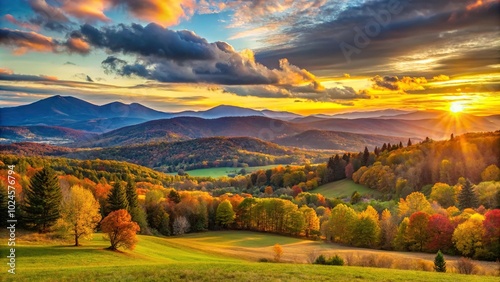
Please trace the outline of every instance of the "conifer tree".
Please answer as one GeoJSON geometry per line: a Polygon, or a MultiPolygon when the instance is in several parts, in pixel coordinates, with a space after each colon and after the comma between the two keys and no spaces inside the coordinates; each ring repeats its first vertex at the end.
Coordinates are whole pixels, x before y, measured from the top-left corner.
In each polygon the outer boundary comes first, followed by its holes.
{"type": "Polygon", "coordinates": [[[363,153],[362,162],[362,163],[364,166],[368,166],[369,154],[368,148],[366,146],[363,153]]]}
{"type": "Polygon", "coordinates": [[[407,147],[408,147],[412,146],[412,142],[411,139],[408,139],[407,147]]]}
{"type": "Polygon", "coordinates": [[[108,197],[108,213],[122,209],[128,210],[129,206],[127,198],[127,194],[126,191],[120,181],[116,181],[113,186],[108,197]]]}
{"type": "Polygon", "coordinates": [[[436,272],[446,272],[446,262],[443,255],[441,251],[439,250],[435,258],[434,263],[434,268],[436,272]]]}
{"type": "Polygon", "coordinates": [[[31,178],[29,187],[25,191],[24,205],[22,207],[23,212],[24,210],[23,220],[27,225],[32,226],[41,233],[47,232],[49,228],[56,223],[60,216],[61,212],[61,206],[62,194],[57,176],[54,171],[44,167],[42,170],[38,172],[31,178]]]}
{"type": "Polygon", "coordinates": [[[126,192],[127,200],[129,208],[129,212],[138,207],[138,197],[135,184],[132,180],[128,180],[127,183],[126,188],[126,192]]]}
{"type": "Polygon", "coordinates": [[[467,179],[462,187],[462,188],[458,196],[458,205],[461,210],[468,208],[476,208],[478,205],[478,198],[474,190],[471,182],[467,179]]]}

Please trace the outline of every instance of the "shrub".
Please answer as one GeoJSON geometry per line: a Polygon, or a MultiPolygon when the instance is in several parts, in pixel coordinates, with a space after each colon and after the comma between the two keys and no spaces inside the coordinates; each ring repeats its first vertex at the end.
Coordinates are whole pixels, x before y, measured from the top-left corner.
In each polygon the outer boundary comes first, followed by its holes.
{"type": "Polygon", "coordinates": [[[459,273],[462,274],[475,274],[477,271],[477,266],[472,260],[468,258],[463,257],[459,259],[458,259],[456,263],[456,267],[459,273]]]}
{"type": "Polygon", "coordinates": [[[270,260],[266,258],[261,258],[257,261],[260,262],[270,262],[270,260]]]}
{"type": "Polygon", "coordinates": [[[327,259],[326,258],[324,255],[321,255],[316,258],[316,259],[313,263],[313,264],[330,265],[334,265],[343,266],[344,264],[344,260],[338,255],[336,255],[327,259]]]}
{"type": "Polygon", "coordinates": [[[342,266],[344,265],[344,261],[340,256],[336,255],[334,256],[329,258],[326,262],[327,265],[333,265],[342,266]]]}
{"type": "Polygon", "coordinates": [[[313,264],[322,264],[322,265],[326,264],[326,259],[324,255],[321,255],[317,257],[313,264]]]}

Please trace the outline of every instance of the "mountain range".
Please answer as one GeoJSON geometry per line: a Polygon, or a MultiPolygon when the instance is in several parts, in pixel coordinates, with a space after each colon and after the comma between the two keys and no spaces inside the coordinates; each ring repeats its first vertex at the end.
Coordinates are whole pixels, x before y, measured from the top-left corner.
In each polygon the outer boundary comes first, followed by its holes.
{"type": "Polygon", "coordinates": [[[136,103],[127,105],[119,102],[114,102],[100,106],[72,97],[55,96],[27,105],[0,109],[0,142],[7,143],[29,141],[57,144],[78,148],[89,147],[104,147],[138,145],[163,142],[174,142],[222,136],[227,137],[252,137],[282,145],[306,149],[360,151],[366,146],[372,147],[387,143],[404,143],[410,138],[415,141],[421,140],[427,137],[438,139],[448,138],[452,134],[459,134],[475,131],[494,131],[500,128],[500,120],[498,116],[482,117],[462,113],[458,115],[442,111],[409,111],[388,109],[378,111],[345,113],[331,116],[323,115],[302,116],[293,113],[265,110],[259,111],[245,108],[223,105],[204,111],[188,111],[177,113],[169,113],[157,111],[136,103]]]}
{"type": "Polygon", "coordinates": [[[158,111],[147,107],[137,103],[127,104],[119,102],[114,102],[99,106],[74,97],[56,95],[30,104],[21,106],[0,108],[0,126],[31,126],[35,125],[48,126],[58,126],[91,132],[100,133],[130,125],[139,124],[147,121],[159,119],[181,117],[196,117],[209,119],[232,116],[260,116],[288,120],[300,117],[300,115],[288,112],[283,112],[267,110],[259,111],[240,107],[221,105],[205,111],[186,111],[175,113],[170,113],[158,111]]]}

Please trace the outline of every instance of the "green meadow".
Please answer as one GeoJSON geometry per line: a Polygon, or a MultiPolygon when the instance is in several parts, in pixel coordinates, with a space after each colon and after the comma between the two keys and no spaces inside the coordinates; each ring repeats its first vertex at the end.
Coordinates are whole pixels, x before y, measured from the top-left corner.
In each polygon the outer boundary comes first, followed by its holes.
{"type": "Polygon", "coordinates": [[[376,196],[380,195],[380,192],[369,188],[363,185],[355,183],[354,181],[346,179],[340,180],[322,185],[316,188],[311,191],[313,193],[317,193],[321,194],[326,197],[331,198],[340,197],[338,198],[351,197],[352,193],[356,191],[362,195],[369,195],[376,196]]]}
{"type": "MultiPolygon", "coordinates": [[[[210,168],[198,169],[186,171],[190,176],[197,177],[210,177],[217,178],[225,176],[229,174],[237,174],[243,168],[239,167],[217,167],[215,168],[210,168]]],[[[266,166],[248,167],[244,168],[248,174],[249,173],[259,170],[264,170],[271,169],[280,165],[268,165],[266,166]]],[[[175,175],[178,173],[167,173],[171,175],[175,175]]]]}
{"type": "MultiPolygon", "coordinates": [[[[108,242],[104,240],[100,234],[95,234],[93,241],[84,241],[84,246],[78,247],[69,246],[68,242],[48,240],[34,240],[28,235],[21,236],[16,247],[16,275],[8,274],[6,265],[3,266],[5,271],[0,277],[2,281],[181,281],[455,281],[498,281],[498,277],[488,276],[463,275],[457,274],[350,266],[327,266],[306,264],[304,260],[307,252],[314,251],[319,253],[344,255],[348,253],[365,252],[374,252],[369,250],[350,248],[328,243],[254,232],[225,231],[190,234],[185,236],[164,238],[140,235],[137,247],[132,251],[113,252],[106,249],[108,242]],[[283,263],[257,262],[259,258],[273,259],[272,246],[279,242],[284,248],[283,263]]],[[[393,253],[403,259],[408,259],[404,253],[393,253]]],[[[3,246],[2,252],[4,258],[7,250],[3,246]]],[[[408,256],[419,256],[414,253],[408,256]]]]}

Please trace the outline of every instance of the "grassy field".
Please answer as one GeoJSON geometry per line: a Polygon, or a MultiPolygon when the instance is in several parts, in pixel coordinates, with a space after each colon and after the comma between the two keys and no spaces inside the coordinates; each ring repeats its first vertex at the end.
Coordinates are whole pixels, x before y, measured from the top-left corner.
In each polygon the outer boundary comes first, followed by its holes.
{"type": "Polygon", "coordinates": [[[350,197],[355,190],[362,195],[369,195],[378,196],[381,194],[377,191],[362,185],[354,183],[352,180],[345,179],[341,180],[322,185],[315,189],[310,192],[317,193],[321,194],[326,197],[332,197],[330,198],[338,197],[342,198],[346,197],[350,197]]]}
{"type": "MultiPolygon", "coordinates": [[[[299,263],[305,253],[313,249],[322,250],[321,254],[333,252],[340,254],[350,251],[360,252],[364,250],[342,247],[336,245],[268,234],[249,232],[227,231],[191,234],[180,237],[162,238],[147,236],[139,236],[139,243],[134,251],[114,252],[104,249],[109,245],[98,233],[92,241],[85,241],[83,247],[73,247],[63,242],[41,240],[37,242],[27,241],[30,236],[20,236],[16,249],[17,261],[15,277],[5,272],[0,275],[0,281],[158,281],[498,281],[498,277],[486,276],[470,276],[419,271],[401,270],[348,266],[341,267],[323,266],[299,263]],[[256,258],[272,258],[272,246],[276,243],[280,243],[285,251],[284,263],[257,263],[256,258]]],[[[1,255],[5,258],[7,249],[3,244],[1,255]]],[[[4,234],[1,239],[7,240],[4,234]]]]}
{"type": "MultiPolygon", "coordinates": [[[[225,167],[219,167],[217,168],[212,168],[198,169],[186,171],[190,176],[199,177],[211,177],[216,178],[226,176],[229,174],[236,174],[243,168],[225,167]]],[[[245,169],[247,173],[250,173],[254,171],[261,170],[265,170],[273,168],[279,166],[277,165],[268,165],[266,166],[246,167],[245,169]]],[[[178,173],[167,173],[171,175],[175,175],[178,173]]]]}

